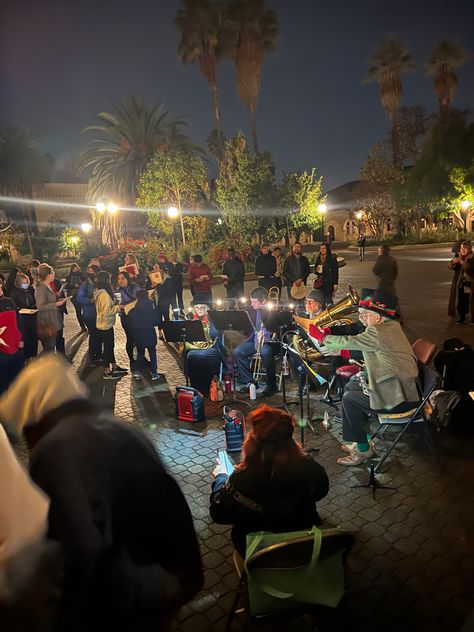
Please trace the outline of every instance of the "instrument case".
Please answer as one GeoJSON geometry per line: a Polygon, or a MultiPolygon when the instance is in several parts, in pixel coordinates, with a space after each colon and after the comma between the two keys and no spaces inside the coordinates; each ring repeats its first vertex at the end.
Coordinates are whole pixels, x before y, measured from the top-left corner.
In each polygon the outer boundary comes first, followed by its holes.
{"type": "Polygon", "coordinates": [[[178,420],[190,422],[198,422],[203,420],[205,416],[204,411],[204,406],[203,397],[199,391],[191,387],[183,386],[176,386],[176,415],[178,420]]]}

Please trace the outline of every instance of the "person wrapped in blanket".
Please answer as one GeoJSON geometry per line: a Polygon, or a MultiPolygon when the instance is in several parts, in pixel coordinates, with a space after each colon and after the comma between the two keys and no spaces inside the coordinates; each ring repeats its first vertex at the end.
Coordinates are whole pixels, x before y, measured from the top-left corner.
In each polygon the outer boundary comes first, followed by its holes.
{"type": "Polygon", "coordinates": [[[357,335],[347,336],[327,334],[324,330],[311,325],[309,333],[329,350],[336,350],[362,351],[368,383],[366,388],[360,383],[354,382],[351,388],[345,390],[342,400],[343,440],[347,445],[341,446],[348,455],[337,460],[339,464],[347,466],[358,466],[375,455],[373,444],[369,444],[369,415],[379,412],[403,413],[417,406],[420,398],[417,361],[410,344],[397,320],[397,298],[393,296],[377,290],[364,308],[368,313],[366,317],[367,326],[364,332],[357,335]]]}
{"type": "Polygon", "coordinates": [[[208,317],[208,312],[207,295],[197,294],[191,302],[193,309],[192,320],[202,320],[207,343],[186,343],[186,356],[185,358],[190,385],[198,390],[204,395],[208,395],[211,382],[213,377],[220,374],[221,364],[226,367],[226,354],[225,349],[220,341],[218,332],[208,317]]]}

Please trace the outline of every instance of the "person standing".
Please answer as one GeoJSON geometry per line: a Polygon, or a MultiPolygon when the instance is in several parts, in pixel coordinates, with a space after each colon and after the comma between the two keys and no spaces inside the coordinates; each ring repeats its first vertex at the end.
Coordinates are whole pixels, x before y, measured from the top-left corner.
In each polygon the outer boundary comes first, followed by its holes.
{"type": "Polygon", "coordinates": [[[277,271],[277,263],[276,259],[272,254],[268,245],[264,244],[261,247],[261,251],[255,262],[255,273],[258,278],[259,286],[263,287],[268,291],[273,287],[277,286],[277,280],[275,275],[277,271]]]}
{"type": "Polygon", "coordinates": [[[365,251],[366,239],[364,235],[365,234],[360,234],[357,241],[359,250],[359,260],[360,262],[364,261],[365,255],[365,251]]]}
{"type": "MultiPolygon", "coordinates": [[[[120,296],[120,305],[124,306],[135,301],[139,287],[132,279],[129,273],[124,270],[117,275],[117,287],[116,291],[120,296]]],[[[120,311],[120,320],[126,336],[126,350],[129,360],[131,370],[133,370],[134,360],[134,352],[135,344],[133,336],[133,332],[127,316],[124,311],[120,311]]]]}
{"type": "Polygon", "coordinates": [[[37,275],[38,275],[38,269],[40,265],[39,261],[35,259],[34,259],[29,262],[27,269],[27,274],[30,280],[32,287],[34,287],[37,275]]]}
{"type": "Polygon", "coordinates": [[[307,257],[302,254],[302,246],[300,242],[295,242],[292,247],[292,251],[290,255],[286,257],[283,268],[283,273],[287,290],[289,302],[294,302],[297,304],[303,304],[305,298],[294,301],[291,294],[291,289],[293,285],[299,286],[305,284],[310,273],[310,265],[307,257]]]}
{"type": "Polygon", "coordinates": [[[337,258],[333,255],[329,244],[325,243],[320,245],[319,253],[315,258],[314,265],[314,269],[316,276],[314,283],[314,288],[320,290],[324,295],[326,306],[333,305],[333,298],[338,288],[339,271],[338,267],[337,258]]]}
{"type": "Polygon", "coordinates": [[[80,287],[77,294],[77,302],[81,307],[85,325],[89,334],[89,346],[88,351],[90,365],[102,364],[102,346],[100,336],[96,326],[96,322],[97,316],[94,298],[94,294],[96,278],[100,270],[96,265],[89,265],[87,269],[87,278],[80,287]]]}
{"type": "Polygon", "coordinates": [[[240,258],[236,256],[235,248],[228,248],[228,257],[223,267],[223,275],[227,277],[227,279],[224,283],[227,293],[227,298],[232,299],[238,299],[244,295],[244,286],[245,270],[244,265],[240,258]]]}
{"type": "Polygon", "coordinates": [[[160,319],[158,310],[155,307],[153,302],[149,299],[147,290],[138,290],[137,297],[137,301],[135,307],[130,310],[128,317],[131,325],[136,346],[137,346],[137,358],[133,374],[134,379],[140,379],[142,375],[140,371],[145,368],[145,351],[148,351],[151,367],[151,377],[152,381],[158,380],[160,376],[157,371],[157,355],[156,351],[157,339],[155,327],[159,325],[160,319]]]}
{"type": "Polygon", "coordinates": [[[212,286],[211,282],[213,277],[212,272],[209,266],[203,262],[202,255],[196,254],[194,257],[194,262],[192,266],[190,266],[189,273],[189,283],[193,290],[194,294],[204,295],[203,298],[208,305],[212,308],[212,286]]]}
{"type": "Polygon", "coordinates": [[[449,268],[454,271],[454,275],[452,283],[448,311],[449,315],[455,317],[456,308],[460,317],[456,324],[463,324],[466,320],[466,315],[470,314],[470,323],[474,326],[474,254],[472,250],[472,245],[470,241],[465,241],[460,244],[459,251],[459,255],[455,254],[455,257],[449,262],[449,268]]]}
{"type": "Polygon", "coordinates": [[[182,312],[184,311],[183,292],[183,278],[185,270],[184,264],[178,260],[178,256],[176,252],[171,253],[171,259],[167,265],[173,286],[175,295],[174,302],[175,307],[182,312]]]}
{"type": "Polygon", "coordinates": [[[281,295],[282,284],[283,270],[284,260],[282,256],[281,248],[278,246],[275,247],[272,255],[275,259],[276,263],[275,281],[275,285],[279,290],[281,295]]]}
{"type": "Polygon", "coordinates": [[[86,331],[86,327],[83,318],[81,305],[77,302],[77,294],[80,287],[84,280],[84,276],[81,272],[80,266],[76,263],[73,263],[70,268],[70,272],[66,278],[65,288],[70,296],[72,297],[71,302],[73,304],[75,311],[77,320],[82,331],[86,331]]]}
{"type": "MultiPolygon", "coordinates": [[[[21,274],[16,277],[15,285],[11,293],[11,298],[15,304],[18,310],[24,309],[31,310],[36,310],[34,290],[29,283],[29,277],[25,274],[21,274]]],[[[36,312],[32,314],[20,314],[22,324],[24,345],[24,358],[27,360],[37,355],[38,344],[37,327],[37,317],[36,312]]]]}
{"type": "Polygon", "coordinates": [[[162,282],[158,283],[155,289],[155,304],[157,305],[159,334],[161,339],[163,334],[162,329],[162,322],[170,320],[170,309],[173,309],[175,298],[175,291],[173,283],[169,273],[169,269],[166,265],[161,268],[162,282]]]}
{"type": "Polygon", "coordinates": [[[393,296],[398,296],[395,287],[395,283],[398,273],[398,268],[396,259],[390,255],[391,250],[388,245],[385,244],[378,247],[378,257],[374,265],[373,270],[374,275],[379,278],[377,289],[393,296]]]}
{"type": "Polygon", "coordinates": [[[105,369],[103,376],[104,379],[117,379],[129,372],[117,365],[114,352],[114,327],[116,320],[116,316],[124,307],[115,303],[110,274],[105,271],[100,271],[97,276],[96,288],[94,292],[94,298],[97,316],[96,321],[96,325],[103,347],[103,362],[105,369]]]}
{"type": "Polygon", "coordinates": [[[57,336],[58,332],[61,328],[62,320],[59,310],[66,302],[66,298],[58,299],[51,285],[54,281],[54,270],[47,264],[41,264],[38,269],[38,274],[36,278],[35,297],[35,301],[37,309],[37,322],[38,338],[41,340],[44,352],[56,350],[57,336]]]}
{"type": "MultiPolygon", "coordinates": [[[[56,351],[65,355],[64,321],[64,316],[68,313],[67,308],[67,300],[59,307],[58,312],[60,325],[57,333],[56,340],[56,351]]],[[[63,286],[60,280],[56,278],[54,278],[51,284],[51,288],[53,291],[57,299],[61,300],[66,298],[63,290],[63,286]]]]}

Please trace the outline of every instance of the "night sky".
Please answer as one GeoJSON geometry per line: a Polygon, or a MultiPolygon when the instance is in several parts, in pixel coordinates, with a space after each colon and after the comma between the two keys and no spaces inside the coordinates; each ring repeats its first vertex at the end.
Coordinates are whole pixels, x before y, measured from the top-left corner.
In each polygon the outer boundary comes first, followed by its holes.
{"type": "MultiPolygon", "coordinates": [[[[356,177],[370,145],[385,136],[388,124],[379,102],[379,84],[362,84],[368,58],[381,38],[391,34],[405,41],[419,64],[418,72],[404,77],[404,105],[422,104],[431,111],[436,108],[430,78],[424,78],[424,61],[440,37],[449,36],[474,53],[474,1],[462,0],[268,0],[279,16],[281,36],[277,52],[266,57],[257,120],[261,148],[271,150],[280,172],[316,166],[325,179],[326,190],[356,177]]],[[[69,152],[81,150],[88,137],[80,132],[109,103],[122,103],[128,95],[164,102],[173,114],[187,117],[194,140],[202,145],[214,124],[209,89],[195,66],[182,67],[176,51],[179,38],[173,22],[180,0],[81,0],[3,0],[0,12],[0,126],[14,123],[30,127],[43,150],[53,153],[60,163],[69,152]]],[[[222,115],[226,136],[241,128],[250,135],[248,112],[236,95],[232,62],[226,61],[219,66],[222,115]]],[[[474,106],[474,60],[460,69],[455,106],[465,108],[474,106]]]]}

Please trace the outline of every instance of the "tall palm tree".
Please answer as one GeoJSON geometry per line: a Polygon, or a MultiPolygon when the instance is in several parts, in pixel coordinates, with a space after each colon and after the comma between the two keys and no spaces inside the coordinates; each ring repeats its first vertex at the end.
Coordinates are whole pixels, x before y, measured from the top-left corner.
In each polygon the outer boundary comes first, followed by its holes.
{"type": "Polygon", "coordinates": [[[415,68],[416,64],[404,44],[392,38],[387,38],[381,42],[374,54],[370,62],[365,81],[379,81],[381,88],[381,103],[391,124],[392,146],[394,162],[398,162],[397,139],[397,133],[395,121],[396,114],[400,106],[402,91],[401,74],[415,68]]]}
{"type": "MultiPolygon", "coordinates": [[[[124,106],[120,105],[111,106],[111,112],[101,112],[96,116],[103,124],[87,126],[83,131],[96,133],[97,137],[89,142],[81,154],[78,165],[81,172],[90,172],[88,199],[94,204],[102,198],[110,198],[122,205],[133,205],[138,195],[139,179],[149,161],[158,150],[164,150],[168,147],[194,147],[190,137],[182,131],[187,127],[187,122],[181,118],[170,118],[169,112],[165,111],[160,103],[151,106],[144,101],[138,102],[131,96],[124,106]]],[[[94,221],[108,243],[118,241],[122,235],[122,225],[120,213],[93,213],[94,221]]]]}
{"type": "Polygon", "coordinates": [[[454,42],[448,39],[444,39],[439,42],[427,61],[427,66],[426,75],[434,75],[433,89],[440,107],[440,114],[441,118],[445,118],[449,112],[449,106],[453,99],[458,83],[458,78],[455,69],[465,63],[468,59],[468,54],[464,49],[454,42]]]}
{"type": "MultiPolygon", "coordinates": [[[[42,154],[28,129],[15,126],[9,126],[0,132],[0,190],[3,195],[21,198],[33,198],[33,189],[35,185],[41,184],[46,180],[51,163],[47,155],[42,154]]],[[[35,257],[35,248],[33,235],[38,233],[36,215],[33,205],[24,202],[22,209],[25,228],[31,255],[35,257]]]]}
{"type": "Polygon", "coordinates": [[[228,11],[229,22],[226,53],[234,59],[236,74],[236,86],[239,97],[250,111],[254,150],[258,152],[258,146],[255,111],[259,96],[261,84],[263,57],[265,52],[275,51],[279,34],[278,20],[275,12],[267,8],[265,0],[230,0],[228,11]]]}
{"type": "Polygon", "coordinates": [[[220,43],[223,33],[223,26],[225,19],[225,4],[219,0],[183,0],[185,8],[178,10],[174,23],[182,35],[178,46],[178,52],[183,63],[198,62],[201,73],[207,80],[212,97],[214,114],[217,132],[218,163],[223,159],[222,126],[219,93],[217,81],[217,63],[221,50],[220,43]]]}

